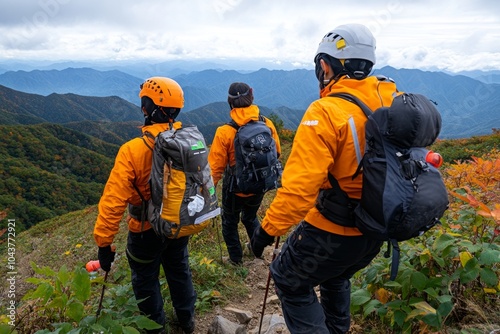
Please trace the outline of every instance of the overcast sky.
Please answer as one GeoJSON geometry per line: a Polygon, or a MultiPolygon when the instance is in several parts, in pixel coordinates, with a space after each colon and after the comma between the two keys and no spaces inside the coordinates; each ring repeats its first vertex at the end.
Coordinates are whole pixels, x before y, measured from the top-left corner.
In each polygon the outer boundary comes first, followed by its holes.
{"type": "Polygon", "coordinates": [[[377,67],[388,65],[399,68],[435,69],[452,71],[500,69],[500,0],[426,0],[422,1],[400,0],[393,1],[377,0],[346,1],[328,0],[146,0],[2,0],[0,4],[0,60],[47,60],[51,61],[74,60],[136,60],[147,59],[154,62],[175,59],[210,59],[222,62],[226,59],[249,59],[293,64],[297,68],[310,67],[318,44],[324,34],[338,25],[348,23],[363,23],[371,29],[377,40],[377,67]]]}

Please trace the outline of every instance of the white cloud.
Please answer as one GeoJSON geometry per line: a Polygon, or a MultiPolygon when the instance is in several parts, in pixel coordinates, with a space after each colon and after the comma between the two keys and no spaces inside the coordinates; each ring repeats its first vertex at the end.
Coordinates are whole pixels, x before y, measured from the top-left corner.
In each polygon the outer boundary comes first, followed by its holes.
{"type": "Polygon", "coordinates": [[[446,69],[451,71],[465,69],[500,69],[500,4],[492,0],[468,1],[464,0],[422,1],[365,0],[340,4],[336,1],[262,0],[169,0],[152,0],[140,2],[133,0],[86,0],[39,0],[35,1],[3,1],[0,5],[0,59],[77,60],[145,59],[158,60],[200,58],[221,59],[260,59],[271,62],[293,63],[299,66],[310,66],[318,43],[325,33],[340,24],[354,22],[366,24],[377,38],[378,66],[389,65],[396,67],[446,69]]]}

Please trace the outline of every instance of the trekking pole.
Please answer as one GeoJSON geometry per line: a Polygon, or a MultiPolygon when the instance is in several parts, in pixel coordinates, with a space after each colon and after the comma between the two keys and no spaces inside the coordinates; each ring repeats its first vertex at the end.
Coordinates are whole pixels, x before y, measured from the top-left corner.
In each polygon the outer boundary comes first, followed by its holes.
{"type": "Polygon", "coordinates": [[[219,217],[216,217],[214,221],[215,221],[217,233],[217,238],[219,247],[220,255],[220,263],[222,264],[223,262],[222,257],[223,259],[222,252],[222,248],[220,238],[219,229],[219,225],[218,223],[219,217]]]}
{"type": "Polygon", "coordinates": [[[105,290],[107,280],[109,271],[106,271],[105,273],[103,285],[99,302],[98,308],[96,314],[96,322],[100,314],[102,308],[102,304],[105,290]]]}
{"type": "MultiPolygon", "coordinates": [[[[106,271],[105,274],[100,298],[98,308],[96,314],[96,321],[100,314],[102,308],[102,304],[106,285],[107,280],[109,271],[106,271]]],[[[96,271],[101,268],[99,260],[92,260],[87,263],[85,267],[88,272],[96,271]]],[[[114,253],[116,251],[116,247],[115,245],[111,245],[111,249],[114,253]]]]}
{"type": "MultiPolygon", "coordinates": [[[[263,305],[259,326],[258,334],[260,334],[262,326],[265,309],[268,292],[270,283],[271,275],[271,271],[269,270],[267,281],[264,298],[263,305]]],[[[271,263],[275,260],[276,256],[277,256],[280,237],[278,236],[275,243],[275,249],[274,247],[271,263]]]]}

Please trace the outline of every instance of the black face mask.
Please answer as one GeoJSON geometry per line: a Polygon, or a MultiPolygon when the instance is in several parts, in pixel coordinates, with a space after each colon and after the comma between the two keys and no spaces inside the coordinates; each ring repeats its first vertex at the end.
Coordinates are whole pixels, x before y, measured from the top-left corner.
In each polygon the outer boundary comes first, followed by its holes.
{"type": "Polygon", "coordinates": [[[323,54],[318,54],[315,58],[315,73],[317,78],[319,82],[320,89],[323,89],[331,81],[325,82],[324,76],[324,72],[321,67],[320,60],[323,59],[332,69],[335,76],[331,80],[336,80],[342,76],[347,75],[351,78],[361,80],[367,77],[370,73],[373,67],[373,63],[367,60],[361,59],[346,59],[343,66],[339,59],[334,58],[326,54],[322,53],[323,54]]]}
{"type": "Polygon", "coordinates": [[[331,80],[336,80],[343,75],[347,74],[347,72],[344,68],[339,60],[328,55],[324,53],[319,53],[315,58],[315,73],[317,78],[319,82],[319,86],[320,90],[321,90],[330,83],[331,80]],[[323,68],[322,70],[320,62],[321,58],[331,67],[334,74],[333,78],[327,81],[325,81],[323,68]]]}
{"type": "Polygon", "coordinates": [[[314,62],[315,66],[314,71],[316,75],[316,80],[317,78],[319,82],[322,82],[325,74],[323,71],[319,62],[321,58],[321,54],[319,54],[315,57],[314,58],[314,62]]]}
{"type": "Polygon", "coordinates": [[[146,111],[145,118],[145,125],[150,125],[154,123],[168,123],[175,120],[178,115],[180,111],[180,108],[173,108],[157,106],[151,98],[145,96],[141,98],[141,108],[146,111]]]}
{"type": "Polygon", "coordinates": [[[321,66],[320,61],[322,58],[328,65],[328,59],[326,59],[325,54],[318,54],[315,58],[315,72],[317,79],[319,83],[319,87],[320,91],[327,85],[328,85],[329,81],[325,83],[325,79],[324,77],[325,73],[321,66]]]}
{"type": "Polygon", "coordinates": [[[145,125],[150,125],[152,124],[151,115],[157,107],[149,97],[142,97],[141,100],[141,109],[143,112],[145,120],[145,125]]]}

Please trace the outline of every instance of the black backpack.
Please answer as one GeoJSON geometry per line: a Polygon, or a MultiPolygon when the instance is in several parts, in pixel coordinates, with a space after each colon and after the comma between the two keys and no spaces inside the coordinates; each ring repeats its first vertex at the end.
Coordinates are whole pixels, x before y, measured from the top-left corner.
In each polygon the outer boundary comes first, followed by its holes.
{"type": "Polygon", "coordinates": [[[422,95],[405,93],[396,97],[389,108],[383,106],[372,113],[370,109],[356,97],[346,94],[336,94],[331,96],[342,98],[359,106],[368,117],[365,129],[365,151],[353,179],[362,168],[363,174],[362,196],[360,201],[349,199],[346,193],[342,191],[336,179],[329,174],[332,189],[320,192],[317,207],[325,217],[341,225],[348,226],[355,226],[365,235],[371,238],[388,242],[388,249],[384,256],[389,257],[391,245],[393,249],[391,272],[391,281],[396,278],[399,262],[399,242],[419,236],[437,224],[448,207],[448,194],[440,173],[436,167],[425,160],[429,151],[425,148],[436,140],[441,128],[441,116],[432,102],[422,95]]]}
{"type": "Polygon", "coordinates": [[[233,175],[230,187],[230,191],[248,194],[260,194],[279,187],[279,182],[282,171],[282,166],[278,158],[276,143],[272,135],[271,130],[265,123],[265,118],[259,115],[259,121],[251,121],[240,127],[233,121],[227,123],[237,130],[234,141],[236,165],[228,172],[233,175]]]}

